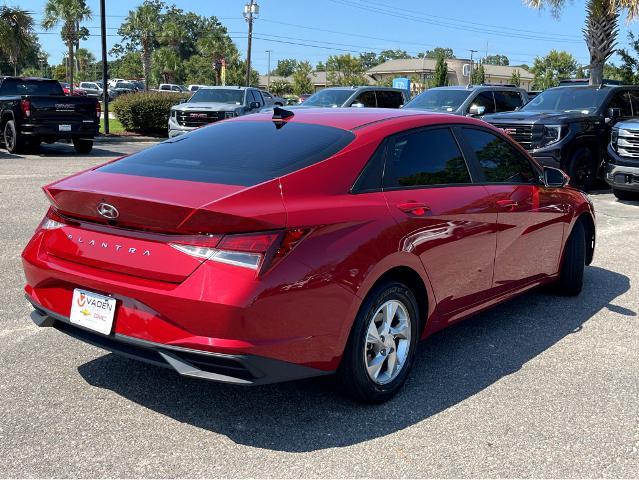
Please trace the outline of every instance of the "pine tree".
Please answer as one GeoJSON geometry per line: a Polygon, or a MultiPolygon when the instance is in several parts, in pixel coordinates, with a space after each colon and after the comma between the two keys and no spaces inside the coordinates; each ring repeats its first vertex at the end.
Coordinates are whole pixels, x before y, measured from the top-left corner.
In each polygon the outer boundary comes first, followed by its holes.
{"type": "Polygon", "coordinates": [[[432,86],[439,87],[448,85],[448,66],[444,56],[441,52],[437,57],[437,61],[432,82],[432,86]]]}

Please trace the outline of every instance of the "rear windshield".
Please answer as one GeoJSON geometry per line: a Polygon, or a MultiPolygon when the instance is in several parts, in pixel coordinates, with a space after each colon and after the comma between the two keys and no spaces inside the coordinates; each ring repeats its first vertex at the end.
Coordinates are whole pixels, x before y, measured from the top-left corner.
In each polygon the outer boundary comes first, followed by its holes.
{"type": "Polygon", "coordinates": [[[54,80],[34,80],[12,79],[11,78],[3,81],[0,90],[0,95],[32,95],[55,96],[65,95],[59,82],[54,80]]]}
{"type": "Polygon", "coordinates": [[[341,150],[354,139],[352,132],[328,126],[288,122],[279,128],[271,121],[232,121],[218,123],[169,140],[98,169],[105,172],[231,185],[251,186],[295,171],[326,159],[341,150]]]}

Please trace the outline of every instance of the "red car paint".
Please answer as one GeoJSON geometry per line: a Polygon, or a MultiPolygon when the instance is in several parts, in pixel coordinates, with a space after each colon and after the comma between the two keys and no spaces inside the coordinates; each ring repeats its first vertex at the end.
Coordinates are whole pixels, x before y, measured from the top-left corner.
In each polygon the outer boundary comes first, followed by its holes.
{"type": "MultiPolygon", "coordinates": [[[[330,158],[253,186],[227,185],[105,172],[95,168],[44,187],[53,204],[49,215],[65,225],[52,231],[38,228],[23,253],[27,297],[36,305],[61,317],[68,317],[74,287],[112,296],[118,300],[113,333],[158,344],[232,355],[249,354],[332,372],[338,367],[354,319],[364,298],[379,278],[394,269],[412,270],[421,280],[426,290],[423,337],[531,288],[557,279],[564,244],[577,217],[595,214],[585,195],[570,187],[550,189],[540,185],[464,185],[351,194],[352,185],[383,139],[401,131],[436,125],[474,125],[493,132],[527,154],[495,128],[477,120],[454,116],[379,109],[300,109],[284,122],[321,125],[352,131],[355,139],[330,158]],[[168,245],[209,242],[212,248],[225,239],[241,243],[243,232],[277,232],[276,250],[264,253],[264,269],[257,270],[192,257],[168,245]],[[99,202],[117,205],[120,215],[115,225],[95,213],[99,202]]],[[[200,134],[232,122],[273,122],[269,115],[257,114],[214,124],[199,130],[200,134]]]]}

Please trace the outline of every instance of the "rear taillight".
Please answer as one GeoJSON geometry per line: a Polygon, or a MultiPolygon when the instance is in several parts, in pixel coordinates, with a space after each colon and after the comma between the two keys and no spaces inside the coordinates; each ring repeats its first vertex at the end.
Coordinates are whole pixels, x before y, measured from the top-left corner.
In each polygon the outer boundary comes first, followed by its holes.
{"type": "Polygon", "coordinates": [[[38,229],[48,230],[52,230],[66,226],[66,223],[64,223],[64,219],[52,208],[50,208],[42,221],[38,227],[38,229]]]}
{"type": "Polygon", "coordinates": [[[31,103],[29,99],[21,99],[20,104],[21,110],[24,117],[30,117],[31,115],[31,103]]]}
{"type": "Polygon", "coordinates": [[[100,119],[101,113],[101,106],[100,102],[96,102],[96,115],[98,119],[100,119]]]}
{"type": "Polygon", "coordinates": [[[288,231],[266,232],[229,235],[225,236],[215,245],[202,245],[198,243],[187,244],[183,243],[171,243],[171,246],[186,254],[199,258],[256,270],[264,271],[272,266],[290,252],[310,231],[309,229],[293,229],[288,231]]]}

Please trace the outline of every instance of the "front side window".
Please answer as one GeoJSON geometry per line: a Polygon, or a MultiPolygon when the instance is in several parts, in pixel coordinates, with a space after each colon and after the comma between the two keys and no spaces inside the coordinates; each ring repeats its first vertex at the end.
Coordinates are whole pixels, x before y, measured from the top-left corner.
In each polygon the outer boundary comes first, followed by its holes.
{"type": "Polygon", "coordinates": [[[473,99],[468,112],[473,106],[478,107],[485,107],[484,115],[485,114],[495,113],[495,106],[493,97],[493,93],[490,91],[485,91],[480,93],[473,99]]]}
{"type": "Polygon", "coordinates": [[[367,91],[362,93],[354,100],[353,104],[361,104],[367,108],[374,108],[377,106],[375,94],[373,91],[367,91]]]}
{"type": "Polygon", "coordinates": [[[485,178],[488,183],[521,184],[527,184],[536,183],[537,177],[535,170],[530,162],[511,144],[492,133],[482,130],[467,128],[463,128],[464,135],[475,155],[485,178]]]}
{"type": "Polygon", "coordinates": [[[630,101],[629,96],[627,91],[621,91],[623,92],[618,92],[613,95],[608,105],[608,108],[616,108],[620,110],[622,117],[628,117],[632,116],[632,110],[630,101]]]}
{"type": "Polygon", "coordinates": [[[471,178],[467,166],[460,150],[449,128],[439,128],[421,131],[399,136],[389,142],[383,183],[385,188],[394,188],[449,184],[464,184],[471,183],[471,178]]]}
{"type": "Polygon", "coordinates": [[[520,93],[515,91],[495,91],[494,94],[496,109],[497,112],[504,112],[513,111],[522,106],[523,102],[520,93]]]}
{"type": "Polygon", "coordinates": [[[324,107],[338,107],[344,104],[353,93],[353,90],[349,89],[324,89],[310,96],[304,103],[305,106],[324,107]]]}
{"type": "Polygon", "coordinates": [[[421,109],[435,111],[451,112],[457,110],[469,96],[471,92],[470,90],[433,88],[427,90],[407,103],[403,108],[412,109],[421,109]]]}

